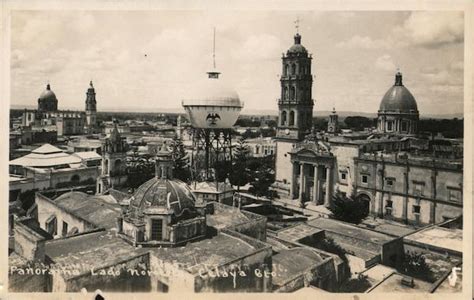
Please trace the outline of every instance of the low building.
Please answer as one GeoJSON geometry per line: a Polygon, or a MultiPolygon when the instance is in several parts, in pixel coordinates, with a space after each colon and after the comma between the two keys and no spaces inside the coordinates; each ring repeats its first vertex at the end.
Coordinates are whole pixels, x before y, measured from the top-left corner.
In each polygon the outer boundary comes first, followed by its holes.
{"type": "Polygon", "coordinates": [[[31,188],[39,190],[89,185],[94,185],[96,179],[99,174],[100,166],[92,164],[89,160],[76,155],[67,154],[62,150],[49,144],[45,144],[26,155],[10,161],[9,165],[11,177],[10,184],[10,191],[14,188],[23,192],[27,191],[31,188]]]}
{"type": "Polygon", "coordinates": [[[194,182],[190,184],[190,186],[192,191],[200,201],[213,201],[230,205],[234,205],[233,204],[234,189],[231,184],[223,182],[194,182]]]}
{"type": "Polygon", "coordinates": [[[335,271],[332,257],[307,247],[296,247],[291,249],[281,251],[272,257],[273,264],[277,267],[273,270],[274,272],[273,283],[275,292],[292,292],[308,286],[312,285],[324,290],[333,290],[336,285],[335,271]]]}
{"type": "Polygon", "coordinates": [[[96,138],[98,139],[94,139],[83,137],[77,137],[68,141],[67,146],[68,152],[82,152],[93,151],[99,153],[97,154],[101,154],[101,150],[103,142],[103,140],[96,138]]]}
{"type": "Polygon", "coordinates": [[[276,153],[276,144],[274,140],[270,137],[265,138],[263,137],[258,137],[260,138],[248,139],[246,141],[250,151],[250,155],[253,157],[264,157],[268,156],[273,155],[276,153]]]}
{"type": "Polygon", "coordinates": [[[97,167],[101,166],[102,156],[96,152],[94,151],[87,151],[83,152],[76,152],[71,155],[78,157],[78,158],[81,159],[82,164],[88,167],[97,167]]]}
{"type": "Polygon", "coordinates": [[[207,216],[206,221],[207,225],[216,229],[219,231],[226,229],[238,232],[265,242],[267,234],[267,218],[263,216],[239,209],[235,207],[215,202],[209,202],[208,208],[210,204],[210,211],[207,216]]]}
{"type": "Polygon", "coordinates": [[[432,284],[428,282],[410,277],[399,273],[393,273],[385,278],[379,283],[368,290],[367,293],[425,293],[430,293],[432,284]]]}
{"type": "MultiPolygon", "coordinates": [[[[128,206],[112,203],[103,196],[90,196],[82,193],[70,192],[52,200],[37,193],[37,218],[40,225],[53,235],[61,238],[46,240],[32,233],[30,237],[23,238],[22,233],[14,232],[13,237],[16,245],[10,255],[10,275],[13,283],[18,283],[24,274],[23,266],[29,264],[46,276],[41,285],[39,281],[31,282],[35,287],[23,287],[27,290],[62,292],[76,292],[84,288],[91,290],[99,288],[104,291],[201,292],[272,292],[272,251],[270,246],[262,241],[266,238],[262,232],[265,219],[248,213],[242,213],[215,203],[208,213],[208,204],[199,202],[183,182],[173,179],[171,153],[163,149],[158,153],[156,177],[143,185],[131,196],[128,206]],[[209,213],[213,214],[209,221],[214,227],[208,226],[206,221],[209,213]],[[31,260],[38,256],[42,260],[37,263],[31,260]],[[251,221],[243,225],[242,218],[251,221]],[[248,224],[255,224],[257,228],[249,228],[248,224]],[[24,251],[33,248],[34,253],[24,251]],[[234,216],[230,221],[228,215],[234,216]]],[[[9,288],[21,290],[17,284],[9,288]]],[[[109,189],[107,197],[114,194],[109,189]]]]}
{"type": "Polygon", "coordinates": [[[37,209],[37,219],[41,228],[56,238],[71,236],[81,233],[87,232],[99,228],[110,229],[116,227],[116,219],[120,216],[122,211],[120,205],[108,203],[95,196],[91,196],[81,192],[68,192],[54,199],[50,199],[40,193],[36,193],[35,202],[37,209]]]}
{"type": "Polygon", "coordinates": [[[433,226],[421,230],[406,236],[403,238],[405,253],[414,253],[423,255],[426,263],[429,267],[431,272],[431,281],[435,281],[446,277],[454,268],[459,267],[462,263],[462,256],[463,242],[462,238],[463,232],[461,229],[451,228],[447,228],[440,226],[433,226]]]}
{"type": "MultiPolygon", "coordinates": [[[[323,230],[325,237],[332,239],[337,244],[348,254],[353,256],[359,259],[365,269],[375,264],[380,263],[389,266],[395,266],[400,262],[403,257],[403,243],[402,238],[397,238],[393,237],[366,229],[347,223],[331,219],[323,218],[320,217],[306,222],[310,226],[323,230]]],[[[303,239],[302,243],[310,245],[314,241],[304,241],[303,239]]]]}

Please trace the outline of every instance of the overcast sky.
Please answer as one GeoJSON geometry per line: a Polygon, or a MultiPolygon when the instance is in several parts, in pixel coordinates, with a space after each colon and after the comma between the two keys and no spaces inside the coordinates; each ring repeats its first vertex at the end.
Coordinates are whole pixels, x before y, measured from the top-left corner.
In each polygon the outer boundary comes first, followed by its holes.
{"type": "Polygon", "coordinates": [[[299,16],[302,43],[313,56],[313,97],[316,101],[315,110],[326,111],[335,106],[337,110],[376,113],[382,96],[393,83],[397,66],[402,70],[404,84],[415,96],[421,114],[440,114],[463,113],[463,69],[464,23],[463,14],[455,12],[322,12],[232,11],[222,12],[186,11],[114,11],[14,11],[11,20],[11,105],[35,105],[48,80],[59,101],[59,108],[71,108],[84,109],[85,94],[89,81],[93,80],[97,92],[98,110],[126,110],[157,111],[174,108],[181,112],[181,100],[185,91],[192,88],[212,65],[212,32],[215,25],[217,32],[216,59],[223,78],[235,88],[248,111],[261,109],[276,110],[280,91],[281,55],[292,45],[295,32],[294,20],[299,16]]]}

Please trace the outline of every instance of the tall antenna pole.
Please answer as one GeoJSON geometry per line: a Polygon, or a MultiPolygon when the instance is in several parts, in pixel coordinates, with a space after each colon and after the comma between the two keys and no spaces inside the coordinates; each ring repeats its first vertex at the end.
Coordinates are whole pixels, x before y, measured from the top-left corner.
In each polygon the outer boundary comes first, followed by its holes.
{"type": "Polygon", "coordinates": [[[219,72],[217,72],[216,67],[215,53],[216,35],[216,30],[214,26],[213,31],[213,55],[212,53],[213,61],[213,70],[209,72],[207,72],[208,76],[208,78],[212,78],[217,79],[219,78],[219,72]]]}
{"type": "Polygon", "coordinates": [[[213,65],[214,69],[216,68],[215,53],[215,46],[216,34],[216,30],[214,26],[213,31],[213,65]]]}

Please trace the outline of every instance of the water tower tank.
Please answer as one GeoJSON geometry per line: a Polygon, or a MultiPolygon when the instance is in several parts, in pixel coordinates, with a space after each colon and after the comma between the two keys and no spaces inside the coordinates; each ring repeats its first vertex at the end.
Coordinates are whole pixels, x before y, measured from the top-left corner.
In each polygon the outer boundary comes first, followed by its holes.
{"type": "Polygon", "coordinates": [[[235,123],[243,107],[243,102],[241,102],[237,93],[220,79],[218,72],[208,72],[208,77],[202,82],[198,84],[196,89],[191,90],[187,96],[182,100],[182,105],[187,113],[190,121],[194,128],[211,129],[224,129],[231,128],[235,123]]]}

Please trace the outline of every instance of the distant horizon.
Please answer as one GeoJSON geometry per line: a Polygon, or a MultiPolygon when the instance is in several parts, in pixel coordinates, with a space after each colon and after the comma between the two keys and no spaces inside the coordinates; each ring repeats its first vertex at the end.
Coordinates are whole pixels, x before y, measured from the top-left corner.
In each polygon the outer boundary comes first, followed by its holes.
{"type": "MultiPolygon", "coordinates": [[[[175,114],[186,114],[183,108],[168,108],[154,111],[146,110],[131,110],[136,108],[131,107],[127,109],[115,109],[108,107],[110,108],[98,109],[97,113],[129,113],[152,114],[168,113],[175,114]]],[[[264,115],[278,116],[278,110],[258,109],[246,110],[244,109],[239,115],[251,115],[266,116],[264,115]]],[[[443,119],[464,118],[464,113],[442,114],[424,114],[420,112],[420,118],[432,118],[443,119]]],[[[355,116],[373,117],[373,118],[377,117],[377,112],[344,111],[340,111],[336,110],[340,117],[355,116]]],[[[332,113],[332,110],[313,110],[313,117],[325,117],[332,113]]],[[[10,105],[10,109],[16,110],[29,109],[37,109],[37,106],[33,105],[10,105]]],[[[84,109],[70,107],[60,108],[59,106],[58,110],[83,111],[84,109]]]]}

